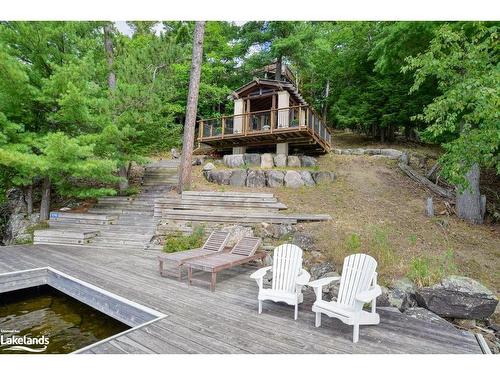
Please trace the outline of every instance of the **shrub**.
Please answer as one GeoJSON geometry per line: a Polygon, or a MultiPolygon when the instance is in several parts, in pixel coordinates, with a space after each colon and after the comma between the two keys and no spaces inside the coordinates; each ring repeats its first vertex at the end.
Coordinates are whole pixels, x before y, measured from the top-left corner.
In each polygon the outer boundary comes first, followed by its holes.
{"type": "Polygon", "coordinates": [[[172,235],[166,236],[163,251],[169,253],[202,247],[205,231],[203,226],[195,226],[193,231],[190,235],[184,236],[180,232],[172,235]]]}
{"type": "Polygon", "coordinates": [[[448,249],[441,257],[434,258],[426,257],[418,257],[412,260],[409,271],[407,275],[417,286],[422,287],[428,286],[440,281],[445,277],[457,272],[457,267],[454,261],[454,253],[452,249],[448,249]]]}
{"type": "Polygon", "coordinates": [[[415,246],[417,241],[417,236],[415,234],[411,234],[408,238],[408,241],[411,246],[415,246]]]}
{"type": "Polygon", "coordinates": [[[140,189],[137,187],[130,187],[119,193],[120,196],[131,196],[136,195],[139,193],[140,189]]]}
{"type": "Polygon", "coordinates": [[[348,253],[355,253],[360,249],[361,245],[361,240],[359,235],[355,233],[352,233],[345,241],[345,245],[347,249],[348,253]]]}
{"type": "Polygon", "coordinates": [[[395,260],[395,255],[394,250],[390,241],[389,242],[388,234],[387,230],[383,229],[379,227],[374,228],[372,243],[371,245],[374,253],[374,255],[378,262],[382,267],[390,267],[394,264],[395,260]]]}
{"type": "Polygon", "coordinates": [[[410,269],[407,276],[419,287],[427,286],[433,283],[433,277],[431,273],[431,260],[427,257],[419,257],[412,260],[410,264],[410,269]]]}

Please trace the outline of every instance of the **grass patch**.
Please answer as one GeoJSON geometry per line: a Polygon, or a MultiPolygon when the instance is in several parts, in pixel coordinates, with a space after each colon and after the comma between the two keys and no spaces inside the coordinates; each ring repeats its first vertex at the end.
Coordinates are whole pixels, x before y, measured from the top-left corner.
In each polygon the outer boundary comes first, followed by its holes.
{"type": "Polygon", "coordinates": [[[417,236],[415,234],[411,234],[408,238],[408,242],[411,246],[415,246],[417,242],[417,236]]]}
{"type": "Polygon", "coordinates": [[[353,253],[354,253],[358,252],[361,247],[361,239],[359,235],[355,233],[354,233],[345,239],[344,244],[348,252],[353,253]]]}
{"type": "Polygon", "coordinates": [[[49,228],[49,224],[48,221],[41,221],[37,223],[32,225],[27,228],[26,233],[30,234],[31,237],[33,237],[34,231],[39,230],[47,229],[49,228]]]}
{"type": "Polygon", "coordinates": [[[140,190],[138,187],[132,186],[120,192],[119,193],[120,196],[134,196],[138,194],[139,194],[140,190]]]}
{"type": "Polygon", "coordinates": [[[389,231],[386,229],[378,226],[374,226],[371,241],[372,254],[377,261],[381,269],[384,270],[392,269],[396,267],[397,259],[395,251],[393,246],[389,238],[389,231]]]}
{"type": "Polygon", "coordinates": [[[180,232],[170,235],[166,236],[163,251],[167,253],[170,253],[187,250],[201,247],[203,243],[203,239],[205,234],[205,230],[203,226],[199,225],[194,227],[193,231],[190,235],[184,236],[180,232]]]}
{"type": "Polygon", "coordinates": [[[432,285],[438,282],[447,276],[457,273],[458,268],[457,267],[454,260],[454,253],[452,249],[448,249],[441,257],[437,257],[421,256],[413,259],[410,264],[410,268],[407,275],[418,287],[423,287],[432,285]]]}
{"type": "Polygon", "coordinates": [[[33,242],[34,232],[37,230],[49,229],[49,225],[47,221],[41,221],[28,227],[27,228],[25,233],[30,236],[26,238],[20,238],[15,240],[14,243],[16,245],[32,244],[33,242]]]}

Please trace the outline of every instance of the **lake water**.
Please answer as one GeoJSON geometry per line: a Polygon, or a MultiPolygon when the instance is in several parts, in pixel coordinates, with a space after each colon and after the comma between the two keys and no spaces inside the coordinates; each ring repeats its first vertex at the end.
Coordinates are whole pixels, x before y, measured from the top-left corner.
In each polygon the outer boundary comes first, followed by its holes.
{"type": "Polygon", "coordinates": [[[0,342],[0,354],[30,353],[23,349],[12,350],[12,347],[21,346],[39,349],[44,347],[43,343],[28,345],[16,345],[9,341],[9,337],[26,335],[32,338],[48,337],[47,349],[40,353],[48,354],[63,353],[69,353],[126,330],[130,327],[99,311],[73,298],[68,296],[49,286],[36,287],[0,294],[0,335],[4,343],[0,342]]]}

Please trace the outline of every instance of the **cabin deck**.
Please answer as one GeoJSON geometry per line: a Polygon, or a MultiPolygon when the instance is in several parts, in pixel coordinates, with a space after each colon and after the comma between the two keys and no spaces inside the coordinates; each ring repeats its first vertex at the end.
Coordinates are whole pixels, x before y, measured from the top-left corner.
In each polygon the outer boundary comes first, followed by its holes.
{"type": "Polygon", "coordinates": [[[156,256],[159,252],[127,249],[120,250],[88,246],[20,245],[0,248],[0,273],[48,266],[116,294],[164,313],[166,317],[143,327],[98,343],[83,352],[88,353],[482,353],[481,348],[473,334],[450,327],[424,322],[390,310],[380,309],[381,324],[377,326],[365,326],[360,328],[360,342],[352,344],[352,329],[335,320],[324,317],[322,327],[314,328],[314,316],[311,310],[313,291],[306,291],[304,304],[299,307],[299,320],[293,321],[293,307],[269,302],[264,303],[263,315],[257,315],[257,285],[248,277],[255,268],[247,266],[221,272],[215,293],[211,293],[205,284],[196,280],[209,274],[195,274],[194,286],[190,287],[172,278],[161,278],[158,273],[156,256]]]}
{"type": "Polygon", "coordinates": [[[288,143],[291,149],[297,148],[303,152],[314,153],[325,153],[331,151],[332,147],[331,135],[323,120],[309,106],[296,106],[284,108],[245,113],[240,115],[224,116],[219,118],[205,119],[198,122],[198,134],[197,141],[210,146],[218,150],[225,150],[235,147],[245,146],[250,147],[257,147],[275,145],[279,143],[288,143]]]}

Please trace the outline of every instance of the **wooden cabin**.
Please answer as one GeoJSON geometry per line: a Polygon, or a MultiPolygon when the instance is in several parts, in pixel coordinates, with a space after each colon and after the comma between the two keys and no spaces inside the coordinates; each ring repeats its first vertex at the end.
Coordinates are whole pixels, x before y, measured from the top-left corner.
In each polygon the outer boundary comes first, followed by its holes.
{"type": "Polygon", "coordinates": [[[228,99],[234,100],[234,114],[215,118],[198,120],[198,143],[210,146],[216,150],[228,153],[239,154],[247,152],[269,152],[281,154],[296,153],[305,153],[310,154],[325,153],[331,150],[331,135],[324,121],[304,99],[300,94],[295,83],[295,77],[286,65],[282,65],[282,72],[280,81],[275,79],[276,63],[263,68],[260,72],[263,78],[256,78],[233,92],[228,99]]]}

